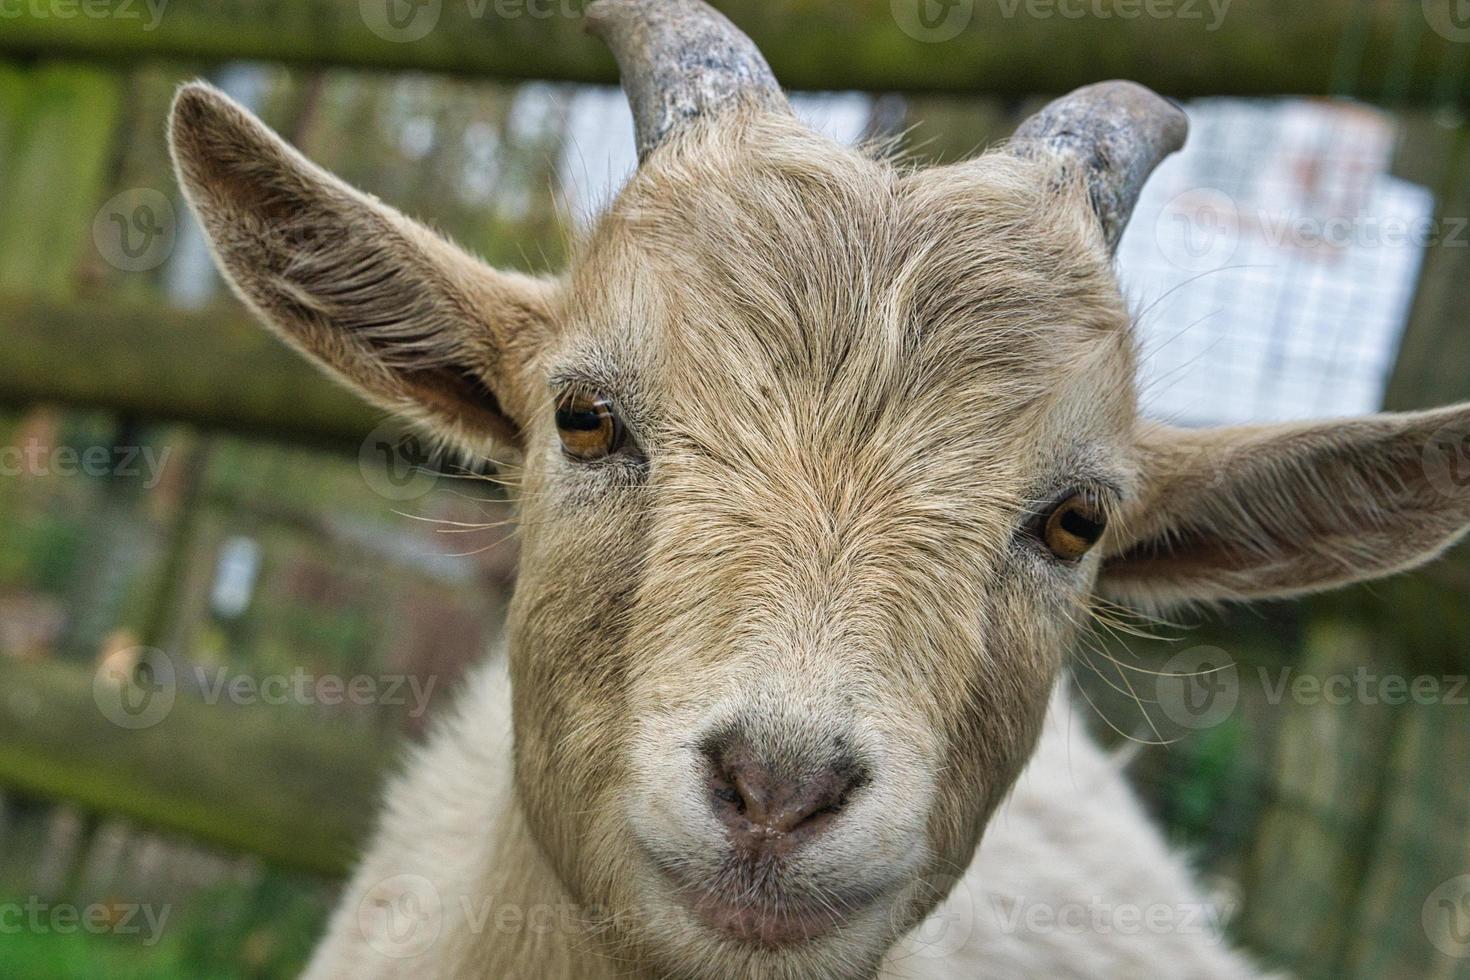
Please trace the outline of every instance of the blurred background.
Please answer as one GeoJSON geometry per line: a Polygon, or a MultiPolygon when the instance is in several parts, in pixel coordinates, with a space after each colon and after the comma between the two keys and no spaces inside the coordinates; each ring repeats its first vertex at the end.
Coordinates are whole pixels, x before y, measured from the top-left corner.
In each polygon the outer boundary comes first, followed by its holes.
{"type": "MultiPolygon", "coordinates": [[[[576,233],[633,167],[631,125],[608,58],[580,29],[580,0],[0,0],[0,978],[288,978],[300,969],[369,825],[379,781],[494,638],[514,579],[515,543],[503,497],[485,474],[433,458],[424,443],[323,380],[251,322],[218,278],[168,169],[162,127],[174,87],[201,75],[227,90],[325,167],[440,229],[493,263],[540,273],[559,268],[576,233]]],[[[1184,102],[1194,123],[1189,149],[1159,168],[1119,250],[1121,278],[1139,317],[1147,413],[1186,426],[1427,407],[1470,397],[1470,11],[1458,0],[1361,0],[728,0],[716,3],[762,45],[804,117],[839,141],[892,140],[897,154],[921,162],[956,160],[1001,137],[1049,96],[1104,77],[1132,77],[1184,102]]],[[[1080,645],[1072,668],[1099,732],[1133,751],[1137,784],[1176,842],[1191,849],[1230,913],[1228,931],[1270,963],[1305,977],[1470,977],[1470,549],[1408,576],[1320,599],[1152,625],[1119,616],[1080,645]]],[[[1439,445],[1424,460],[1432,479],[1470,484],[1470,445],[1439,445]]]]}

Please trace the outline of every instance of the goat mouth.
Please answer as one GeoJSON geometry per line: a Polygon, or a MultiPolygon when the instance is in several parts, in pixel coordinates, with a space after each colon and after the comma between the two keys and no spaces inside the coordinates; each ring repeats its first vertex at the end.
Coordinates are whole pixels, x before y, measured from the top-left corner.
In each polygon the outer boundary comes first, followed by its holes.
{"type": "Polygon", "coordinates": [[[686,896],[686,901],[692,909],[711,929],[731,939],[767,947],[778,947],[812,940],[832,932],[842,925],[846,918],[840,911],[778,904],[735,903],[728,902],[709,894],[686,896]]]}
{"type": "Polygon", "coordinates": [[[821,901],[806,900],[771,894],[766,888],[756,894],[697,885],[664,867],[663,876],[673,885],[676,896],[704,925],[722,936],[744,943],[765,947],[782,947],[820,938],[836,931],[847,923],[851,917],[874,901],[875,897],[868,894],[834,894],[821,901]]]}

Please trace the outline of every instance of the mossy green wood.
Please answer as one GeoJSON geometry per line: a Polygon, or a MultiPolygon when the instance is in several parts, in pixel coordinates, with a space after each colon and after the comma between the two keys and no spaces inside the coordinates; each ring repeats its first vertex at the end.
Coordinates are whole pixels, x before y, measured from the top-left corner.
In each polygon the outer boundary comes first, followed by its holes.
{"type": "Polygon", "coordinates": [[[90,228],[104,186],[121,105],[121,79],[116,73],[101,68],[59,63],[24,72],[7,71],[0,75],[0,138],[0,265],[0,291],[25,291],[30,295],[64,297],[71,289],[78,264],[92,245],[90,228]]]}
{"type": "Polygon", "coordinates": [[[1443,980],[1470,978],[1470,958],[1456,954],[1458,936],[1434,918],[1447,914],[1458,916],[1457,929],[1464,930],[1464,908],[1441,909],[1435,891],[1448,880],[1470,874],[1470,706],[1457,698],[1456,703],[1416,704],[1401,711],[1398,728],[1381,759],[1385,789],[1379,831],[1369,855],[1367,874],[1347,932],[1343,955],[1343,975],[1362,978],[1409,977],[1443,980]],[[1431,941],[1431,928],[1447,948],[1440,948],[1431,941]]]}
{"type": "Polygon", "coordinates": [[[320,373],[230,303],[208,311],[179,311],[164,306],[53,302],[0,298],[0,322],[4,332],[5,368],[0,373],[0,403],[19,407],[36,402],[105,409],[145,419],[184,420],[200,427],[356,452],[364,437],[386,417],[320,373]]]}
{"type": "MultiPolygon", "coordinates": [[[[1370,978],[1400,976],[1435,978],[1470,978],[1470,959],[1449,957],[1433,945],[1424,925],[1424,905],[1440,882],[1470,871],[1470,709],[1461,701],[1354,709],[1357,715],[1392,717],[1391,724],[1372,723],[1379,737],[1354,754],[1345,746],[1337,751],[1354,762],[1359,787],[1378,787],[1377,811],[1345,863],[1359,872],[1335,967],[1339,976],[1370,978]]],[[[1384,402],[1388,409],[1412,410],[1470,399],[1470,255],[1464,221],[1470,210],[1470,130],[1452,117],[1416,113],[1404,115],[1395,173],[1435,191],[1435,235],[1425,251],[1417,292],[1384,402]]],[[[1369,663],[1378,674],[1433,678],[1447,698],[1453,679],[1470,673],[1470,609],[1463,599],[1470,588],[1470,549],[1463,544],[1426,569],[1314,604],[1322,616],[1353,616],[1371,631],[1377,656],[1369,663]]],[[[1358,806],[1352,786],[1343,786],[1339,805],[1350,811],[1358,806]]]]}
{"type": "Polygon", "coordinates": [[[1470,230],[1464,222],[1470,217],[1470,127],[1446,122],[1443,115],[1411,114],[1403,117],[1403,133],[1394,169],[1396,174],[1432,189],[1436,198],[1435,233],[1424,253],[1420,279],[1385,403],[1389,409],[1414,409],[1470,399],[1470,245],[1470,230]]]}
{"type": "MultiPolygon", "coordinates": [[[[1438,69],[1457,41],[1453,22],[1443,17],[1442,33],[1424,27],[1411,51],[1400,52],[1392,44],[1404,4],[1275,0],[1122,0],[1101,4],[1062,0],[965,0],[941,5],[922,0],[717,0],[716,5],[754,37],[788,88],[976,92],[1021,96],[1062,91],[1106,77],[1131,77],[1177,97],[1219,94],[1330,94],[1339,83],[1338,39],[1352,36],[1363,56],[1355,68],[1355,91],[1372,95],[1390,87],[1405,99],[1427,101],[1435,96],[1438,69]]],[[[537,78],[608,83],[617,79],[611,57],[583,28],[584,0],[450,0],[391,8],[409,16],[389,19],[389,0],[173,0],[167,3],[113,0],[102,5],[113,15],[57,17],[53,5],[15,5],[0,29],[0,55],[42,54],[112,60],[155,58],[226,60],[239,58],[397,70],[432,70],[502,78],[537,78]]],[[[1453,95],[1470,96],[1470,81],[1453,95]]]]}
{"type": "Polygon", "coordinates": [[[1358,626],[1319,619],[1308,626],[1304,647],[1295,661],[1274,669],[1256,665],[1243,669],[1241,683],[1259,688],[1278,715],[1273,758],[1267,770],[1263,794],[1268,801],[1257,824],[1248,859],[1252,888],[1246,902],[1242,933],[1249,944],[1304,978],[1339,976],[1331,952],[1345,948],[1350,939],[1355,900],[1377,811],[1382,805],[1381,754],[1397,719],[1396,709],[1340,701],[1335,684],[1325,697],[1317,686],[1323,679],[1350,675],[1361,665],[1375,665],[1370,635],[1358,626]]]}
{"type": "MultiPolygon", "coordinates": [[[[167,716],[151,727],[131,731],[110,721],[94,698],[92,674],[72,664],[22,663],[0,657],[0,787],[50,799],[71,801],[86,810],[122,817],[153,827],[188,835],[223,848],[253,853],[281,866],[336,876],[346,871],[370,827],[380,776],[393,756],[375,730],[357,724],[349,730],[306,711],[255,704],[208,704],[181,690],[167,716]]],[[[212,673],[206,677],[206,692],[216,679],[212,673]]]]}

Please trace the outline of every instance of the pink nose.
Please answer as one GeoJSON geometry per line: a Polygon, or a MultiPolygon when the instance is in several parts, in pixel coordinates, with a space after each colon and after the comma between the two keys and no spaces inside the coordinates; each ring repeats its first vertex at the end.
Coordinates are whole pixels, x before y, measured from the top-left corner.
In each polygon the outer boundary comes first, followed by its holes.
{"type": "Polygon", "coordinates": [[[707,782],[712,809],[727,831],[734,847],[747,860],[783,856],[824,833],[834,824],[855,793],[870,779],[850,752],[840,750],[822,764],[778,768],[763,762],[744,738],[733,736],[718,739],[704,748],[709,764],[707,782]]]}

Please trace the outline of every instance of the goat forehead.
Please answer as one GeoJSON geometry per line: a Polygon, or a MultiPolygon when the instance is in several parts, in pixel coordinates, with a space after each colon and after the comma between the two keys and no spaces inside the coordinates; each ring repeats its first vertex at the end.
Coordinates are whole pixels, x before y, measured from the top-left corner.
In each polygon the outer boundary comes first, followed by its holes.
{"type": "Polygon", "coordinates": [[[592,235],[572,270],[573,333],[592,337],[582,364],[616,361],[590,372],[616,378],[661,426],[656,440],[664,473],[702,500],[702,486],[751,480],[750,502],[783,492],[789,500],[838,504],[857,488],[870,503],[884,492],[896,508],[921,488],[936,511],[984,486],[988,500],[1019,498],[1038,474],[1037,458],[1063,455],[1071,442],[1112,438],[1132,421],[1131,358],[1125,311],[1085,201],[1032,163],[1002,156],[961,167],[908,173],[813,137],[745,139],[732,152],[691,153],[641,171],[592,235]]]}
{"type": "Polygon", "coordinates": [[[957,281],[936,300],[917,295],[913,280],[930,274],[923,269],[782,305],[750,302],[756,288],[708,289],[696,279],[660,275],[620,277],[622,299],[594,318],[593,360],[614,361],[611,371],[649,411],[644,413],[665,424],[660,442],[674,441],[708,458],[782,459],[802,455],[859,461],[876,456],[911,472],[1029,451],[1049,440],[1109,435],[1131,422],[1132,345],[1126,329],[1097,326],[1114,315],[1106,300],[1094,306],[1060,302],[1052,292],[1029,292],[1012,282],[957,281]]]}
{"type": "Polygon", "coordinates": [[[1127,326],[1111,271],[1082,206],[1028,163],[1005,157],[981,164],[907,174],[851,151],[805,137],[728,155],[710,154],[640,174],[597,231],[573,278],[592,329],[633,331],[663,346],[664,360],[705,381],[737,373],[751,393],[766,398],[786,391],[810,403],[813,385],[827,393],[846,385],[880,401],[900,389],[911,396],[946,388],[942,375],[970,389],[990,370],[1047,384],[1058,366],[1089,360],[1089,350],[1127,326]]]}

